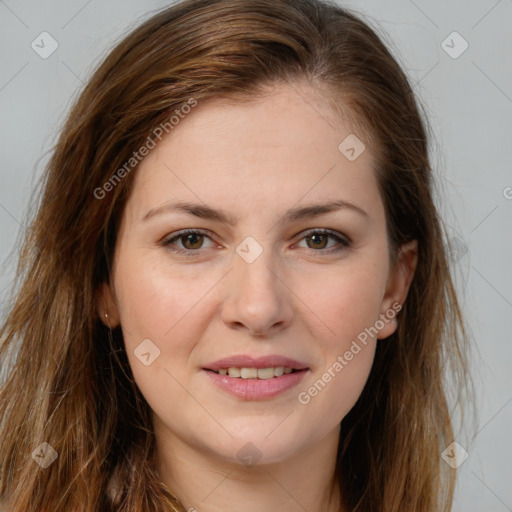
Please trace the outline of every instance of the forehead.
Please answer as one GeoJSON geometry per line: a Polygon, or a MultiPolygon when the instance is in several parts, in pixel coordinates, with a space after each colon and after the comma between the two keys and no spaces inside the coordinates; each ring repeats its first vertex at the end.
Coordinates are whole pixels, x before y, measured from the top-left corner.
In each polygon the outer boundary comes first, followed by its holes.
{"type": "Polygon", "coordinates": [[[261,212],[262,207],[275,209],[289,208],[302,200],[309,202],[319,199],[346,199],[367,207],[380,200],[374,170],[375,163],[372,150],[362,133],[353,133],[353,127],[338,115],[316,91],[305,83],[291,85],[281,84],[268,93],[249,101],[211,100],[192,109],[141,163],[136,173],[133,191],[128,206],[139,219],[149,209],[171,200],[188,200],[201,201],[213,207],[231,208],[238,213],[261,212]]]}

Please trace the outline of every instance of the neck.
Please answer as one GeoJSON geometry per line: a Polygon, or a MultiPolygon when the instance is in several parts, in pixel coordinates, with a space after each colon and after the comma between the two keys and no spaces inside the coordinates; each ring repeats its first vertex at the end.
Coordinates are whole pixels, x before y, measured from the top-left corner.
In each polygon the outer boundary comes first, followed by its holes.
{"type": "Polygon", "coordinates": [[[336,469],[336,456],[339,438],[338,428],[316,443],[287,458],[273,463],[244,466],[241,462],[220,458],[215,454],[206,452],[195,446],[191,446],[179,437],[173,434],[155,418],[155,431],[157,446],[157,468],[160,478],[179,499],[187,511],[196,512],[224,512],[232,510],[243,510],[247,512],[261,512],[261,510],[279,510],[285,512],[343,512],[336,469]]]}

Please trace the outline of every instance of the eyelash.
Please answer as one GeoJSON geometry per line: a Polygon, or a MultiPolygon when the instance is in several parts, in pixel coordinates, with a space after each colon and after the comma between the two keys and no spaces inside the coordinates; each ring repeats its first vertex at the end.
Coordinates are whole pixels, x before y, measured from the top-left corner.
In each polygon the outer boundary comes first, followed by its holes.
{"type": "MultiPolygon", "coordinates": [[[[337,241],[339,245],[335,248],[323,249],[308,249],[317,253],[325,253],[329,254],[336,253],[351,247],[352,243],[351,240],[335,231],[323,228],[308,230],[303,236],[300,241],[316,234],[324,235],[328,235],[337,241]]],[[[183,255],[189,257],[197,257],[200,253],[201,249],[184,249],[173,247],[172,243],[187,235],[203,235],[211,239],[208,232],[200,229],[196,229],[194,230],[184,230],[177,233],[171,237],[161,242],[162,246],[167,248],[179,255],[183,255]]]]}

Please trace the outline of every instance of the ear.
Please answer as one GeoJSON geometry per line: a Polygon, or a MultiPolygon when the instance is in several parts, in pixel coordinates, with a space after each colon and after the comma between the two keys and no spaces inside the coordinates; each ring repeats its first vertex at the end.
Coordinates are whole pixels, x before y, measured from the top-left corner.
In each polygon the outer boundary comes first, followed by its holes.
{"type": "Polygon", "coordinates": [[[116,328],[120,323],[119,313],[118,310],[111,287],[107,282],[103,282],[98,289],[96,293],[97,305],[97,311],[101,321],[109,328],[116,328]]]}
{"type": "Polygon", "coordinates": [[[381,319],[387,321],[380,321],[385,326],[379,331],[377,339],[385,339],[395,332],[398,326],[396,316],[400,310],[405,301],[416,269],[418,258],[418,245],[417,240],[413,240],[399,247],[397,260],[389,275],[385,293],[382,304],[381,315],[381,319]]]}

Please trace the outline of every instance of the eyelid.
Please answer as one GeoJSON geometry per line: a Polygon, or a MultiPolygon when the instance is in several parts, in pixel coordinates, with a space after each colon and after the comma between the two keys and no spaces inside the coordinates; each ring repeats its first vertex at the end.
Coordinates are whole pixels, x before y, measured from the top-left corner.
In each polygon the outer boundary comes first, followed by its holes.
{"type": "Polygon", "coordinates": [[[348,244],[352,244],[352,240],[346,235],[338,231],[327,228],[312,228],[307,230],[300,233],[301,237],[301,240],[313,234],[324,234],[329,235],[337,239],[341,242],[348,244]]]}
{"type": "MultiPolygon", "coordinates": [[[[344,249],[348,249],[352,244],[352,240],[347,236],[337,231],[326,228],[311,228],[298,234],[300,238],[293,246],[310,236],[314,234],[328,235],[337,240],[338,246],[333,247],[326,249],[313,249],[309,248],[310,252],[321,254],[327,254],[340,251],[344,249]]],[[[163,239],[163,240],[160,244],[178,254],[183,254],[187,256],[196,256],[200,254],[203,248],[195,249],[183,249],[175,247],[172,247],[172,242],[188,234],[199,234],[209,238],[212,242],[216,243],[211,236],[212,234],[207,230],[199,228],[191,228],[178,231],[163,239]]]]}
{"type": "Polygon", "coordinates": [[[207,230],[199,228],[190,228],[188,229],[184,229],[177,232],[173,233],[169,236],[165,237],[160,243],[163,247],[167,247],[175,252],[183,254],[183,253],[191,255],[199,253],[199,252],[203,248],[194,250],[191,249],[190,250],[172,247],[172,242],[179,239],[184,236],[190,234],[199,234],[209,238],[212,242],[216,243],[212,238],[211,233],[207,230]]]}

